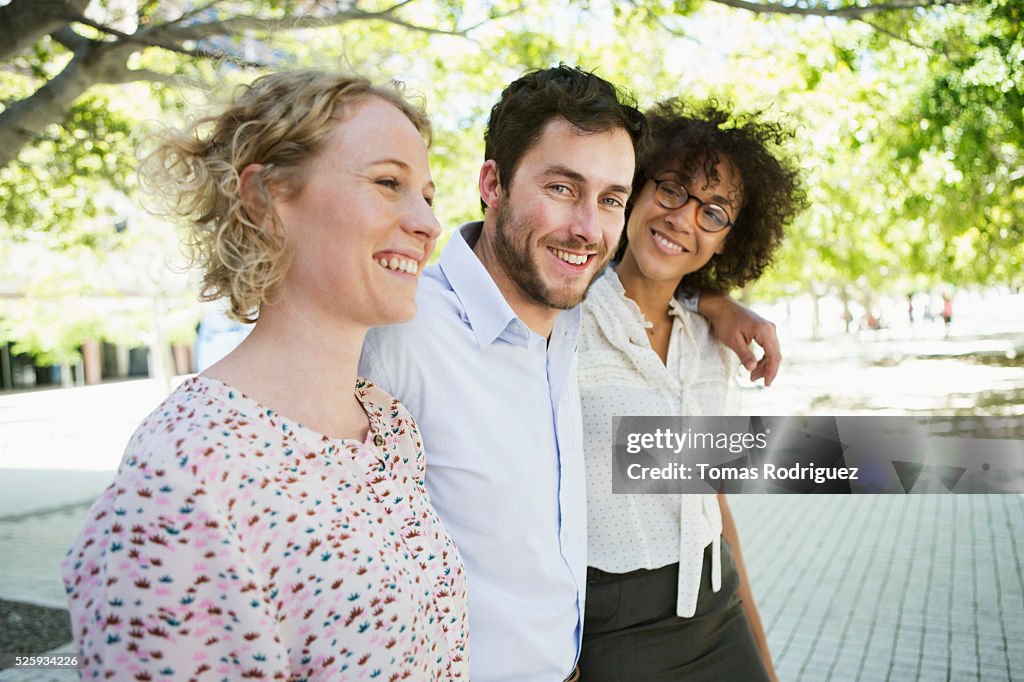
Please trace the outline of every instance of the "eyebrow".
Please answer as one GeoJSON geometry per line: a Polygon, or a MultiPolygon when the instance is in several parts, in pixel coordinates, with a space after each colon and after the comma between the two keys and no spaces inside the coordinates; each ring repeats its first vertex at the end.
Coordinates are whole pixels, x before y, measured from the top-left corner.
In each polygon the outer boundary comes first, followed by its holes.
{"type": "MultiPolygon", "coordinates": [[[[545,176],[555,175],[562,176],[581,184],[587,184],[587,178],[582,174],[566,166],[560,164],[556,164],[547,168],[544,172],[545,176]]],[[[631,187],[615,184],[608,187],[607,191],[622,193],[629,195],[631,192],[631,187]]]]}
{"type": "Polygon", "coordinates": [[[399,159],[393,158],[378,159],[380,160],[371,161],[368,165],[377,165],[392,164],[397,165],[405,169],[409,169],[411,167],[407,163],[399,159]]]}

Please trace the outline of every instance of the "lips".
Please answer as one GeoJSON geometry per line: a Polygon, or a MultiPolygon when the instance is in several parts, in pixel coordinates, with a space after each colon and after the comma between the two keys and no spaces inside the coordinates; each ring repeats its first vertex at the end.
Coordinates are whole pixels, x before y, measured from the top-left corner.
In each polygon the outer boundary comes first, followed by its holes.
{"type": "Polygon", "coordinates": [[[655,243],[661,250],[671,254],[680,254],[688,253],[690,250],[677,242],[669,238],[661,232],[652,228],[650,231],[652,238],[655,243]]]}
{"type": "Polygon", "coordinates": [[[382,252],[374,255],[374,261],[380,266],[388,270],[414,275],[417,275],[420,269],[420,257],[415,257],[409,254],[393,252],[382,252]]]}
{"type": "Polygon", "coordinates": [[[571,273],[576,274],[581,274],[589,270],[591,261],[600,256],[600,254],[595,252],[581,252],[568,250],[551,245],[547,245],[548,252],[552,255],[562,268],[571,273]]]}
{"type": "Polygon", "coordinates": [[[556,257],[572,265],[581,265],[586,263],[594,254],[577,254],[566,251],[560,249],[552,248],[551,251],[556,257]]]}

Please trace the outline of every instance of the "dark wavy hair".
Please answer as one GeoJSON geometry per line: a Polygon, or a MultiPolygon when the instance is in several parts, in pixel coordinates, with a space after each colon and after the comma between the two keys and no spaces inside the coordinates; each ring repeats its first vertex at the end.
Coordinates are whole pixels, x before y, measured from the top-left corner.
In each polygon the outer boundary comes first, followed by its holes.
{"type": "MultiPolygon", "coordinates": [[[[784,229],[807,205],[799,168],[793,159],[785,154],[783,148],[794,136],[794,132],[780,122],[764,120],[764,112],[740,114],[714,100],[693,103],[677,98],[658,103],[647,112],[651,142],[638,164],[632,196],[637,197],[646,183],[668,169],[678,170],[685,186],[699,169],[710,183],[721,181],[716,167],[722,162],[731,163],[740,174],[742,205],[727,238],[725,251],[696,272],[687,274],[680,285],[680,292],[725,292],[757,279],[772,262],[773,255],[783,238],[784,229]]],[[[615,259],[620,260],[628,243],[625,229],[615,259]]]]}
{"type": "Polygon", "coordinates": [[[598,133],[616,129],[624,129],[632,140],[637,162],[646,149],[647,125],[632,96],[599,76],[576,67],[561,64],[555,67],[529,72],[507,86],[491,111],[485,134],[485,160],[496,161],[500,185],[507,193],[520,160],[537,143],[546,124],[560,116],[581,130],[598,133]]]}

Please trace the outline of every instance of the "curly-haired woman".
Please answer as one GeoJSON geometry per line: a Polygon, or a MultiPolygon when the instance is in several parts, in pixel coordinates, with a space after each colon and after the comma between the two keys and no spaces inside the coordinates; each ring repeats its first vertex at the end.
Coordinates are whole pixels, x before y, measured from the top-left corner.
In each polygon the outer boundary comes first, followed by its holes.
{"type": "Polygon", "coordinates": [[[188,220],[194,261],[203,269],[203,299],[229,298],[232,317],[255,325],[251,334],[226,358],[183,384],[134,432],[111,487],[96,502],[63,567],[76,643],[85,656],[85,678],[204,680],[464,679],[468,676],[466,585],[461,558],[430,504],[424,484],[423,446],[415,423],[399,401],[356,376],[363,338],[370,327],[407,321],[415,314],[418,274],[433,250],[440,228],[431,208],[434,188],[428,164],[429,121],[393,87],[374,87],[366,79],[316,71],[288,71],[261,77],[237,95],[227,109],[184,132],[170,131],[144,163],[143,178],[169,200],[170,211],[188,220]]]}
{"type": "Polygon", "coordinates": [[[657,105],[648,114],[652,136],[650,148],[640,161],[625,230],[614,266],[593,285],[584,304],[579,376],[583,409],[588,493],[588,580],[581,671],[583,680],[763,680],[775,678],[770,655],[744,567],[733,518],[723,495],[612,495],[612,417],[616,415],[728,415],[733,358],[711,334],[706,320],[680,306],[679,299],[687,291],[725,291],[757,279],[767,266],[789,223],[804,205],[797,169],[778,152],[790,135],[782,126],[754,116],[735,116],[711,102],[696,108],[672,99],[657,105]]]}

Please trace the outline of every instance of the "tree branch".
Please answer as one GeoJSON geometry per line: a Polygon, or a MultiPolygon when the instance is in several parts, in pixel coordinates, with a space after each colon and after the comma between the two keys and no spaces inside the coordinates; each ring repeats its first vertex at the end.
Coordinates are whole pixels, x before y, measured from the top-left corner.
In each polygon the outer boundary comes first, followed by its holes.
{"type": "Polygon", "coordinates": [[[42,133],[48,125],[62,121],[75,100],[95,84],[120,81],[127,70],[127,57],[136,49],[134,45],[92,42],[76,52],[75,56],[61,72],[30,96],[9,105],[0,115],[0,168],[15,158],[23,146],[42,133]]]}
{"type": "Polygon", "coordinates": [[[89,4],[89,0],[14,0],[7,5],[0,7],[0,60],[3,60],[28,48],[39,39],[56,31],[70,22],[64,17],[69,14],[81,14],[89,4]]]}
{"type": "Polygon", "coordinates": [[[373,12],[354,9],[342,10],[321,16],[307,15],[284,17],[265,17],[246,15],[237,16],[184,26],[165,24],[148,29],[144,32],[154,40],[174,42],[191,39],[195,40],[211,35],[239,34],[252,30],[269,32],[335,26],[354,21],[380,21],[390,23],[414,31],[437,35],[464,37],[469,29],[449,30],[430,27],[409,22],[395,15],[395,10],[406,5],[411,0],[405,0],[383,11],[373,12]]]}
{"type": "Polygon", "coordinates": [[[107,81],[108,83],[119,84],[142,81],[165,83],[177,82],[177,77],[171,74],[167,74],[147,69],[130,69],[124,71],[122,75],[116,80],[112,78],[107,81]]]}
{"type": "Polygon", "coordinates": [[[210,50],[202,48],[187,48],[172,42],[161,40],[155,40],[149,37],[146,32],[140,32],[133,34],[128,34],[108,26],[91,21],[84,17],[78,17],[74,21],[111,35],[126,43],[133,43],[144,47],[157,47],[192,57],[229,62],[238,66],[253,68],[267,68],[267,64],[260,62],[248,61],[222,50],[210,50]]]}
{"type": "MultiPolygon", "coordinates": [[[[399,0],[385,10],[373,12],[353,9],[351,5],[334,4],[332,8],[345,7],[320,16],[301,15],[297,17],[228,16],[186,25],[187,18],[199,18],[196,9],[165,23],[141,28],[133,34],[128,34],[70,11],[72,2],[88,2],[80,0],[14,0],[6,8],[15,7],[23,15],[31,2],[50,3],[61,8],[60,24],[54,29],[55,38],[74,51],[74,56],[63,71],[30,96],[10,104],[0,115],[0,168],[15,159],[22,147],[44,132],[47,126],[64,120],[73,102],[96,83],[122,83],[140,80],[166,81],[172,77],[149,70],[130,70],[127,65],[129,55],[149,47],[156,47],[197,58],[224,60],[245,66],[262,67],[261,63],[248,61],[222,50],[185,47],[186,41],[216,36],[230,36],[253,30],[282,31],[338,25],[351,21],[380,21],[394,24],[409,30],[441,35],[464,36],[469,29],[448,30],[417,25],[394,14],[414,0],[399,0]],[[69,23],[78,23],[95,28],[111,38],[104,40],[90,40],[70,30],[69,23]]],[[[211,0],[202,6],[207,10],[224,0],[211,0]]]]}
{"type": "Polygon", "coordinates": [[[68,26],[64,26],[54,32],[50,35],[56,42],[73,52],[83,49],[86,45],[92,41],[78,34],[68,26]]]}
{"type": "Polygon", "coordinates": [[[890,11],[903,11],[922,8],[945,6],[960,6],[969,4],[972,0],[890,0],[886,3],[877,5],[850,6],[830,8],[826,7],[799,5],[788,5],[772,2],[765,3],[746,0],[709,0],[729,7],[750,11],[754,13],[770,13],[805,16],[815,16],[854,19],[890,11]]]}
{"type": "Polygon", "coordinates": [[[949,56],[943,51],[936,50],[931,46],[925,45],[912,40],[907,37],[899,35],[875,22],[859,16],[856,20],[862,22],[878,32],[922,50],[928,52],[949,56]]]}

